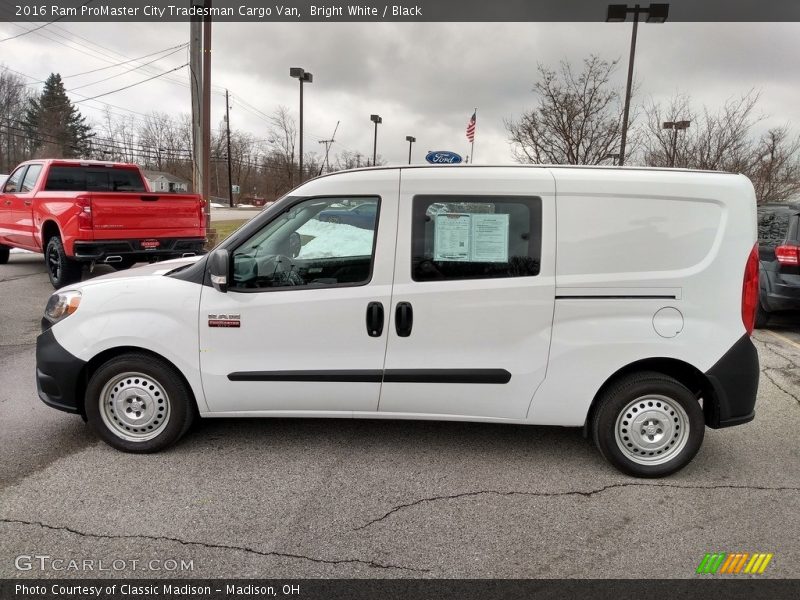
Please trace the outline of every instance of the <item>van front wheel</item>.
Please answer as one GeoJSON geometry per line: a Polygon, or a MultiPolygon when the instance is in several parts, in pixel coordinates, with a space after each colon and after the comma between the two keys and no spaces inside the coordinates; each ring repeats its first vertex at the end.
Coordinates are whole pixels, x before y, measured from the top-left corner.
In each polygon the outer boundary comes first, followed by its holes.
{"type": "Polygon", "coordinates": [[[137,353],[130,353],[113,358],[99,367],[91,377],[87,387],[85,403],[87,419],[104,441],[122,451],[138,453],[156,452],[173,444],[187,431],[194,417],[194,404],[191,393],[179,373],[170,365],[153,356],[137,353]]]}
{"type": "Polygon", "coordinates": [[[701,446],[704,437],[705,423],[702,409],[694,394],[674,378],[656,372],[648,372],[629,375],[612,384],[604,393],[595,412],[592,425],[594,441],[603,456],[618,469],[633,476],[651,478],[667,476],[679,470],[691,461],[701,446]]]}

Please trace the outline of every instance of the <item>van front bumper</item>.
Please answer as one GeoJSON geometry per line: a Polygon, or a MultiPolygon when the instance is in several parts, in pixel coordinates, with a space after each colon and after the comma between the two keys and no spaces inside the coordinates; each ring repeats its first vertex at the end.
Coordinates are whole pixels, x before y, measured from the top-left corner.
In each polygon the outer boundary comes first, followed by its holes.
{"type": "Polygon", "coordinates": [[[754,409],[757,395],[760,371],[757,351],[749,335],[745,335],[734,344],[705,375],[712,389],[711,397],[704,397],[704,408],[706,423],[711,428],[723,428],[742,424],[752,421],[755,415],[754,409]]]}
{"type": "Polygon", "coordinates": [[[48,329],[37,337],[36,350],[36,379],[38,395],[45,404],[62,411],[73,413],[82,413],[82,407],[77,394],[78,384],[83,374],[83,368],[86,363],[71,354],[58,343],[52,331],[48,329]]]}

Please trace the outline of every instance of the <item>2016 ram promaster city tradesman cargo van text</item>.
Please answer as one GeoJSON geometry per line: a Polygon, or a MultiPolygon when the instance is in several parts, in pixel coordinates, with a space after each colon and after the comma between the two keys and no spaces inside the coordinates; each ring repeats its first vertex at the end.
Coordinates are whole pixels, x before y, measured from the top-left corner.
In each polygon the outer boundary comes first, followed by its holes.
{"type": "Polygon", "coordinates": [[[685,466],[700,448],[706,426],[720,428],[752,421],[759,373],[757,353],[750,339],[759,292],[755,200],[752,184],[742,175],[671,170],[581,168],[449,166],[365,169],[324,176],[305,183],[222,242],[210,256],[150,265],[72,285],[50,297],[37,346],[37,379],[40,398],[53,407],[83,415],[109,444],[124,451],[152,452],[172,444],[186,432],[194,417],[329,417],[457,420],[586,427],[605,458],[626,473],[649,478],[669,474],[685,466]],[[357,208],[372,219],[348,223],[318,217],[357,208]]]}

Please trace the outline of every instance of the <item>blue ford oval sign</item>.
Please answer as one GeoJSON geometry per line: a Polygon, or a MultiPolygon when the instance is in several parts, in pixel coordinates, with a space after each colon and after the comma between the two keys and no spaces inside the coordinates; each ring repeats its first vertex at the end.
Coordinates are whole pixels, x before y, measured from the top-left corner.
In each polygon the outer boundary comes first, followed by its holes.
{"type": "Polygon", "coordinates": [[[426,156],[426,161],[432,164],[457,164],[462,163],[463,159],[459,154],[449,151],[431,151],[426,156]]]}

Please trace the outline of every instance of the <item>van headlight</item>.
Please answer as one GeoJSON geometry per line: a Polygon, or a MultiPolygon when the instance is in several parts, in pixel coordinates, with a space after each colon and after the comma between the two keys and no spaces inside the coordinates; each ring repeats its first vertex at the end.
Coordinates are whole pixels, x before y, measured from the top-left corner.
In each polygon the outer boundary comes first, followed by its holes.
{"type": "Polygon", "coordinates": [[[81,299],[81,291],[73,291],[55,292],[49,299],[45,309],[45,316],[50,322],[54,324],[72,314],[78,309],[81,299]]]}

